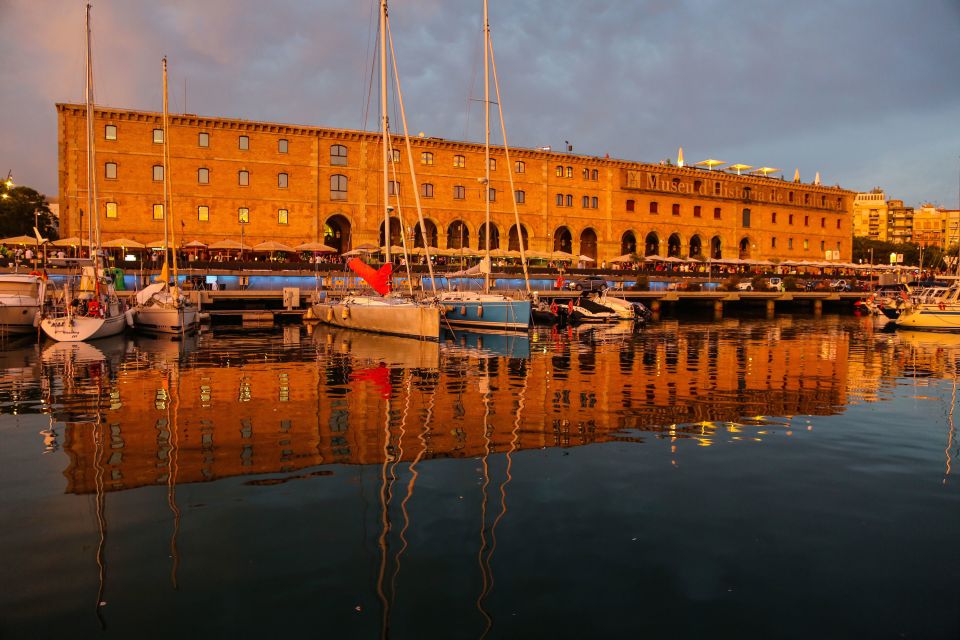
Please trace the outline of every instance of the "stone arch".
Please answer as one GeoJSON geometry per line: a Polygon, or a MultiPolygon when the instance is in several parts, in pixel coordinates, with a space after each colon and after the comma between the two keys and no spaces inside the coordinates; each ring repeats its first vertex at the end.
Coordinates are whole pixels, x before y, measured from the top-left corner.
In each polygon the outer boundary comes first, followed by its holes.
{"type": "Polygon", "coordinates": [[[466,224],[460,220],[455,220],[447,227],[447,249],[454,249],[469,248],[470,244],[470,231],[466,224]]]}
{"type": "Polygon", "coordinates": [[[646,235],[644,246],[644,256],[655,256],[659,255],[660,249],[660,241],[656,232],[652,231],[646,235]]]}
{"type": "Polygon", "coordinates": [[[560,226],[554,231],[552,251],[564,251],[568,253],[572,253],[572,235],[569,229],[565,226],[560,226]]]}
{"type": "Polygon", "coordinates": [[[704,257],[702,242],[701,238],[697,233],[690,238],[688,249],[688,256],[691,258],[699,258],[704,257]]]}
{"type": "Polygon", "coordinates": [[[669,236],[667,243],[667,255],[670,257],[681,257],[682,243],[680,235],[678,233],[674,233],[669,236]]]}
{"type": "Polygon", "coordinates": [[[622,234],[620,251],[621,255],[626,255],[636,253],[637,249],[637,243],[636,236],[633,231],[627,230],[622,234]]]}
{"type": "Polygon", "coordinates": [[[597,249],[598,239],[596,231],[591,227],[587,227],[580,233],[580,254],[596,260],[597,256],[597,249]]]}
{"type": "Polygon", "coordinates": [[[710,252],[709,257],[715,260],[722,259],[722,239],[718,236],[712,236],[710,243],[710,252]]]}
{"type": "Polygon", "coordinates": [[[433,248],[438,248],[438,231],[437,226],[431,219],[424,219],[424,225],[422,230],[419,220],[417,223],[415,229],[414,242],[413,247],[424,247],[424,237],[427,240],[426,245],[433,248]]]}
{"type": "MultiPolygon", "coordinates": [[[[508,250],[519,251],[520,249],[519,237],[517,229],[517,225],[512,225],[509,231],[508,240],[508,250]]],[[[523,225],[520,226],[520,234],[522,234],[523,242],[523,246],[525,251],[529,250],[529,234],[527,228],[523,225]]]]}
{"type": "MultiPolygon", "coordinates": [[[[490,223],[490,250],[495,250],[500,247],[499,230],[495,223],[490,223]]],[[[478,240],[477,247],[480,250],[486,250],[486,222],[479,227],[477,235],[478,240]]]]}
{"type": "Polygon", "coordinates": [[[335,249],[341,254],[351,249],[352,245],[352,226],[349,220],[345,215],[337,213],[328,217],[323,226],[323,244],[335,249]]]}
{"type": "Polygon", "coordinates": [[[741,259],[747,259],[751,258],[752,241],[749,236],[745,236],[738,242],[738,249],[739,255],[737,256],[741,259]]]}
{"type": "MultiPolygon", "coordinates": [[[[393,246],[398,246],[402,245],[402,235],[403,233],[402,226],[399,219],[395,217],[390,217],[390,240],[389,244],[393,246]]],[[[379,226],[379,242],[381,247],[389,243],[385,241],[384,226],[384,222],[381,222],[379,226]]]]}

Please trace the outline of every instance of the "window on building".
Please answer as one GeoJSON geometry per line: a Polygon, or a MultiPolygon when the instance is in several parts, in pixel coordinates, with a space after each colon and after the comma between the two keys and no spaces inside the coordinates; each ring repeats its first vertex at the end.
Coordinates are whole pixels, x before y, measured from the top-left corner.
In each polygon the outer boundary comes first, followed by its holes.
{"type": "Polygon", "coordinates": [[[390,157],[393,163],[399,163],[401,159],[401,155],[399,149],[391,149],[390,157]]]}
{"type": "Polygon", "coordinates": [[[677,216],[681,215],[680,214],[680,204],[678,203],[673,203],[672,206],[672,215],[677,216]]]}
{"type": "Polygon", "coordinates": [[[804,226],[809,226],[809,215],[805,215],[804,218],[804,226]]]}
{"type": "Polygon", "coordinates": [[[809,250],[809,241],[808,239],[804,239],[803,244],[803,249],[806,250],[804,251],[809,250]]]}
{"type": "Polygon", "coordinates": [[[777,220],[777,212],[773,211],[771,215],[771,222],[772,224],[776,224],[777,220]]]}
{"type": "Polygon", "coordinates": [[[209,169],[202,167],[198,169],[198,184],[209,184],[209,169]]]}
{"type": "Polygon", "coordinates": [[[453,188],[453,197],[457,200],[461,200],[465,199],[465,187],[461,185],[455,185],[453,188]]]}
{"type": "Polygon", "coordinates": [[[591,208],[597,209],[599,205],[599,200],[597,196],[595,196],[591,198],[591,208]]]}
{"type": "Polygon", "coordinates": [[[789,225],[793,225],[794,221],[794,213],[793,215],[792,213],[788,215],[788,223],[789,225]]]}
{"type": "Polygon", "coordinates": [[[520,173],[525,173],[525,162],[523,161],[516,161],[515,164],[515,173],[522,174],[520,173]]]}
{"type": "Polygon", "coordinates": [[[794,193],[793,191],[789,191],[788,194],[788,202],[793,203],[794,201],[794,193]]]}
{"type": "Polygon", "coordinates": [[[592,169],[591,172],[591,180],[596,181],[598,180],[598,170],[596,169],[592,169]]]}
{"type": "Polygon", "coordinates": [[[241,224],[249,224],[249,208],[243,207],[238,209],[238,222],[241,224]]]}
{"type": "Polygon", "coordinates": [[[821,206],[822,208],[826,207],[826,197],[825,195],[821,195],[821,206]]]}
{"type": "Polygon", "coordinates": [[[109,180],[113,180],[117,179],[117,164],[112,162],[106,162],[105,165],[105,178],[109,180]]]}
{"type": "Polygon", "coordinates": [[[397,181],[388,181],[388,195],[393,196],[399,196],[400,192],[400,183],[397,181]]]}
{"type": "Polygon", "coordinates": [[[825,228],[826,224],[826,219],[825,217],[821,217],[821,228],[825,228]]]}
{"type": "MultiPolygon", "coordinates": [[[[347,176],[340,174],[335,174],[330,176],[330,200],[347,200],[347,176]]],[[[390,184],[393,185],[392,181],[390,184]]]]}
{"type": "Polygon", "coordinates": [[[432,152],[421,152],[421,164],[426,165],[434,165],[434,156],[432,152]]]}
{"type": "Polygon", "coordinates": [[[696,180],[694,181],[694,185],[693,192],[696,194],[701,194],[702,192],[702,184],[703,184],[701,180],[696,180]]]}
{"type": "Polygon", "coordinates": [[[330,147],[330,164],[334,166],[346,166],[348,162],[348,152],[346,146],[337,144],[330,147]]]}
{"type": "Polygon", "coordinates": [[[820,250],[822,253],[825,252],[825,242],[826,241],[822,240],[820,242],[820,250]]]}
{"type": "Polygon", "coordinates": [[[427,198],[434,198],[434,185],[430,183],[422,183],[420,189],[422,197],[427,198]]]}
{"type": "Polygon", "coordinates": [[[153,181],[163,181],[164,177],[163,165],[154,165],[152,168],[152,177],[153,181]]]}
{"type": "Polygon", "coordinates": [[[702,216],[702,207],[699,205],[695,205],[693,209],[693,216],[697,218],[703,217],[702,216]]]}
{"type": "Polygon", "coordinates": [[[515,202],[518,204],[525,204],[525,191],[521,190],[515,190],[515,202]]]}
{"type": "Polygon", "coordinates": [[[792,250],[793,248],[793,238],[788,238],[788,249],[792,250]]]}
{"type": "Polygon", "coordinates": [[[453,166],[456,168],[465,168],[465,156],[457,154],[453,156],[453,166]]]}
{"type": "Polygon", "coordinates": [[[583,168],[582,171],[582,176],[584,180],[589,180],[590,173],[588,168],[583,168]]]}
{"type": "Polygon", "coordinates": [[[114,125],[105,125],[105,132],[104,136],[106,140],[117,140],[117,127],[114,125]]]}
{"type": "Polygon", "coordinates": [[[836,224],[836,228],[839,229],[841,228],[841,220],[839,219],[837,219],[836,224]]]}
{"type": "Polygon", "coordinates": [[[107,219],[116,219],[118,216],[118,212],[117,203],[113,202],[106,202],[105,213],[107,219]]]}
{"type": "Polygon", "coordinates": [[[810,203],[810,195],[808,194],[804,194],[804,205],[809,205],[810,203]]]}
{"type": "Polygon", "coordinates": [[[565,204],[568,208],[573,206],[573,195],[571,194],[567,194],[566,196],[566,200],[565,204]]]}
{"type": "Polygon", "coordinates": [[[239,138],[239,150],[249,150],[249,137],[245,135],[241,135],[239,138]]]}
{"type": "Polygon", "coordinates": [[[657,214],[658,212],[658,202],[656,201],[651,201],[649,204],[649,213],[652,214],[657,214]]]}
{"type": "Polygon", "coordinates": [[[158,144],[163,144],[164,140],[164,130],[159,128],[155,128],[152,133],[153,139],[153,143],[158,144]]]}
{"type": "Polygon", "coordinates": [[[716,181],[714,187],[714,195],[718,195],[717,196],[721,195],[721,183],[718,181],[716,181]]]}
{"type": "Polygon", "coordinates": [[[284,154],[288,153],[289,143],[287,139],[278,139],[278,153],[284,154]]]}
{"type": "Polygon", "coordinates": [[[198,221],[203,222],[209,222],[209,207],[205,205],[200,205],[197,210],[198,214],[198,221]]]}
{"type": "Polygon", "coordinates": [[[775,236],[771,238],[771,248],[775,249],[777,246],[777,239],[775,236]]]}
{"type": "Polygon", "coordinates": [[[721,208],[719,207],[715,207],[714,210],[713,215],[714,219],[718,220],[721,219],[721,208]]]}
{"type": "Polygon", "coordinates": [[[564,173],[564,169],[562,165],[557,165],[555,169],[555,175],[558,177],[563,177],[564,173]]]}
{"type": "Polygon", "coordinates": [[[496,195],[497,193],[495,188],[489,188],[488,193],[489,201],[491,202],[495,202],[496,200],[496,195]]]}
{"type": "Polygon", "coordinates": [[[278,224],[283,225],[288,225],[288,210],[282,208],[278,210],[278,224]]]}
{"type": "Polygon", "coordinates": [[[747,228],[751,227],[751,210],[748,208],[744,208],[742,211],[742,227],[747,228]]]}
{"type": "Polygon", "coordinates": [[[288,173],[282,172],[278,174],[278,188],[284,189],[288,188],[288,182],[289,178],[288,173]]]}
{"type": "Polygon", "coordinates": [[[589,201],[589,196],[584,195],[583,197],[582,195],[582,208],[589,208],[590,200],[589,201]]]}
{"type": "Polygon", "coordinates": [[[494,172],[497,168],[497,162],[496,158],[490,158],[489,161],[489,170],[494,172]]]}
{"type": "Polygon", "coordinates": [[[657,187],[658,180],[658,176],[655,174],[649,174],[649,181],[650,183],[654,188],[657,187]]]}
{"type": "Polygon", "coordinates": [[[573,167],[571,166],[567,166],[566,169],[566,177],[568,178],[572,178],[573,176],[573,167]]]}
{"type": "Polygon", "coordinates": [[[563,194],[556,194],[556,206],[559,207],[563,207],[564,205],[564,198],[563,194]]]}
{"type": "Polygon", "coordinates": [[[198,146],[202,148],[209,148],[209,140],[210,140],[208,132],[200,132],[198,135],[198,146]]]}
{"type": "Polygon", "coordinates": [[[627,199],[629,200],[626,200],[626,211],[629,212],[634,212],[635,210],[635,200],[631,199],[627,199]]]}
{"type": "Polygon", "coordinates": [[[240,186],[249,186],[249,171],[245,170],[240,170],[238,173],[238,180],[240,186]]]}
{"type": "Polygon", "coordinates": [[[162,220],[164,217],[164,204],[153,204],[153,220],[162,220]]]}

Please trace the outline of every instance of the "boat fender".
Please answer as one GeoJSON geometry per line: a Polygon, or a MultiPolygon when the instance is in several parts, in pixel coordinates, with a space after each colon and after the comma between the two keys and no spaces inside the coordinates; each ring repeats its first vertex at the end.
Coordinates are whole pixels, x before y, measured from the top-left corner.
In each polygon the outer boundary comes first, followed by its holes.
{"type": "Polygon", "coordinates": [[[482,318],[483,316],[483,307],[482,305],[478,305],[477,310],[477,314],[478,318],[482,318]]]}
{"type": "Polygon", "coordinates": [[[943,311],[947,308],[946,307],[945,303],[941,301],[938,305],[939,309],[939,310],[943,311]]]}
{"type": "Polygon", "coordinates": [[[344,321],[350,317],[350,312],[349,307],[345,306],[342,310],[341,316],[344,321]]]}
{"type": "Polygon", "coordinates": [[[461,306],[459,311],[460,315],[465,316],[466,316],[467,313],[466,306],[461,306]]]}
{"type": "Polygon", "coordinates": [[[332,306],[327,308],[326,320],[328,323],[332,322],[334,315],[334,311],[332,306]]]}

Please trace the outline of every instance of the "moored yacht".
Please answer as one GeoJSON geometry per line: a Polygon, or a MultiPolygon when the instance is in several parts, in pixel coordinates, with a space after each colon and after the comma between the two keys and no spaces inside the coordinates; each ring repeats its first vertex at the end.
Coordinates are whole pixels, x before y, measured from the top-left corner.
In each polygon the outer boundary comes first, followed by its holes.
{"type": "Polygon", "coordinates": [[[23,334],[36,330],[39,312],[45,297],[46,281],[42,276],[34,274],[15,274],[0,274],[0,334],[23,334]]]}

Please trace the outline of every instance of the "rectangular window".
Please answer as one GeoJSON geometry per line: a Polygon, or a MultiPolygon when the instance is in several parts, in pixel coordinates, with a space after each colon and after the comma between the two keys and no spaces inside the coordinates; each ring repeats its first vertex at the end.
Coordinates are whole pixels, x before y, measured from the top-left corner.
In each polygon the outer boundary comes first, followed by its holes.
{"type": "Polygon", "coordinates": [[[821,228],[825,228],[826,219],[827,218],[823,217],[821,219],[821,228]]]}
{"type": "Polygon", "coordinates": [[[278,188],[284,189],[288,188],[288,173],[278,173],[278,188]]]}
{"type": "Polygon", "coordinates": [[[239,150],[249,150],[249,137],[242,134],[239,138],[239,150]]]}
{"type": "Polygon", "coordinates": [[[772,212],[771,218],[771,222],[772,224],[776,224],[777,220],[777,212],[772,212]]]}
{"type": "Polygon", "coordinates": [[[809,249],[809,241],[808,239],[804,239],[803,244],[803,248],[805,251],[809,249]]]}
{"type": "Polygon", "coordinates": [[[563,177],[563,174],[564,170],[563,166],[558,165],[555,169],[555,175],[558,177],[563,177]]]}
{"type": "Polygon", "coordinates": [[[626,202],[626,211],[629,212],[634,212],[635,210],[635,201],[632,199],[628,199],[626,202]]]}
{"type": "Polygon", "coordinates": [[[563,194],[557,194],[556,197],[556,206],[561,208],[564,204],[564,199],[563,194]]]}
{"type": "Polygon", "coordinates": [[[745,228],[749,228],[751,225],[751,210],[748,208],[744,208],[742,212],[742,226],[745,228]]]}
{"type": "Polygon", "coordinates": [[[426,165],[434,165],[434,157],[432,152],[421,152],[421,164],[426,165]]]}
{"type": "Polygon", "coordinates": [[[456,168],[465,168],[465,156],[461,155],[455,155],[453,158],[453,166],[456,168]]]}
{"type": "Polygon", "coordinates": [[[209,148],[209,134],[206,132],[200,132],[198,135],[198,146],[202,148],[209,148]]]}
{"type": "Polygon", "coordinates": [[[825,252],[825,242],[826,241],[822,240],[820,242],[820,250],[821,252],[825,252]]]}
{"type": "Polygon", "coordinates": [[[342,145],[332,145],[330,151],[330,164],[336,166],[346,166],[348,163],[348,150],[346,146],[342,145]]]}
{"type": "Polygon", "coordinates": [[[244,207],[238,209],[238,222],[241,224],[245,224],[249,223],[249,209],[244,207]]]}
{"type": "Polygon", "coordinates": [[[241,170],[238,174],[238,180],[240,186],[249,186],[249,172],[246,170],[241,170]]]}
{"type": "Polygon", "coordinates": [[[154,165],[152,171],[152,176],[153,181],[163,181],[164,178],[163,167],[162,165],[154,165]]]}
{"type": "Polygon", "coordinates": [[[395,181],[390,181],[388,184],[388,195],[394,196],[398,196],[400,192],[400,186],[399,182],[395,181]]]}
{"type": "Polygon", "coordinates": [[[421,186],[421,193],[422,197],[427,198],[434,198],[434,185],[430,183],[422,183],[421,186]]]}
{"type": "Polygon", "coordinates": [[[657,214],[658,212],[658,202],[656,201],[652,201],[649,205],[649,213],[652,214],[657,214]]]}
{"type": "Polygon", "coordinates": [[[198,184],[209,184],[209,168],[198,168],[198,184]]]}
{"type": "Polygon", "coordinates": [[[399,163],[401,158],[400,151],[397,149],[392,149],[390,154],[391,158],[392,163],[399,163]]]}
{"type": "Polygon", "coordinates": [[[804,216],[804,226],[809,226],[809,216],[807,215],[808,216],[804,216]]]}
{"type": "Polygon", "coordinates": [[[109,180],[113,180],[117,179],[117,164],[112,162],[105,163],[105,178],[109,180]]]}
{"type": "Polygon", "coordinates": [[[589,208],[590,201],[588,196],[584,195],[583,197],[582,195],[582,208],[589,208]]]}
{"type": "Polygon", "coordinates": [[[105,125],[105,134],[104,136],[106,140],[117,140],[117,127],[114,125],[105,125]]]}
{"type": "Polygon", "coordinates": [[[771,240],[771,248],[774,248],[774,250],[777,246],[777,239],[776,237],[772,237],[771,240]]]}
{"type": "Polygon", "coordinates": [[[599,204],[599,198],[595,196],[591,198],[591,208],[596,209],[597,209],[599,204]]]}
{"type": "Polygon", "coordinates": [[[494,172],[497,168],[497,163],[496,158],[490,158],[489,161],[489,170],[494,172]]]}
{"type": "Polygon", "coordinates": [[[164,217],[164,204],[153,204],[153,220],[162,220],[164,217]]]}
{"type": "Polygon", "coordinates": [[[465,187],[460,185],[456,185],[453,189],[453,195],[454,199],[459,200],[463,200],[465,197],[465,187]]]}
{"type": "Polygon", "coordinates": [[[490,203],[491,202],[495,202],[496,200],[496,189],[492,188],[491,187],[488,191],[488,195],[490,203]]]}
{"type": "Polygon", "coordinates": [[[521,190],[515,190],[515,201],[517,204],[521,204],[525,203],[525,191],[521,190]]]}
{"type": "Polygon", "coordinates": [[[788,249],[792,250],[793,248],[793,238],[789,238],[788,241],[788,249]]]}
{"type": "Polygon", "coordinates": [[[836,224],[836,228],[839,229],[841,228],[841,220],[839,219],[837,219],[836,224]]]}
{"type": "Polygon", "coordinates": [[[198,206],[198,221],[205,222],[209,222],[209,207],[204,205],[200,205],[202,206],[198,206]]]}
{"type": "Polygon", "coordinates": [[[572,178],[573,176],[573,168],[572,166],[568,166],[567,165],[565,174],[567,178],[572,178]]]}
{"type": "Polygon", "coordinates": [[[693,213],[694,217],[698,218],[702,217],[702,209],[700,205],[695,205],[693,211],[693,213]]]}
{"type": "Polygon", "coordinates": [[[678,203],[673,203],[672,206],[672,215],[677,216],[681,215],[680,214],[680,204],[678,203]]]}
{"type": "Polygon", "coordinates": [[[721,192],[721,182],[717,181],[714,186],[714,195],[720,196],[721,192]]]}
{"type": "Polygon", "coordinates": [[[278,142],[278,152],[284,154],[288,153],[288,140],[284,139],[280,139],[278,142]]]}
{"type": "Polygon", "coordinates": [[[153,143],[158,144],[163,144],[164,140],[164,129],[153,129],[153,143]]]}
{"type": "Polygon", "coordinates": [[[117,219],[118,215],[117,203],[113,202],[106,202],[106,218],[111,219],[117,219]]]}
{"type": "Polygon", "coordinates": [[[278,224],[284,225],[288,225],[288,209],[278,209],[278,224]]]}
{"type": "Polygon", "coordinates": [[[713,215],[714,219],[718,220],[721,219],[721,208],[717,206],[714,210],[713,215]]]}
{"type": "Polygon", "coordinates": [[[515,173],[525,173],[525,162],[523,161],[516,161],[515,164],[515,173]]]}
{"type": "Polygon", "coordinates": [[[788,223],[789,225],[793,225],[794,219],[794,214],[789,214],[788,217],[788,223]]]}
{"type": "Polygon", "coordinates": [[[573,205],[573,195],[571,194],[567,194],[566,197],[566,201],[565,203],[567,207],[572,207],[573,205]]]}

